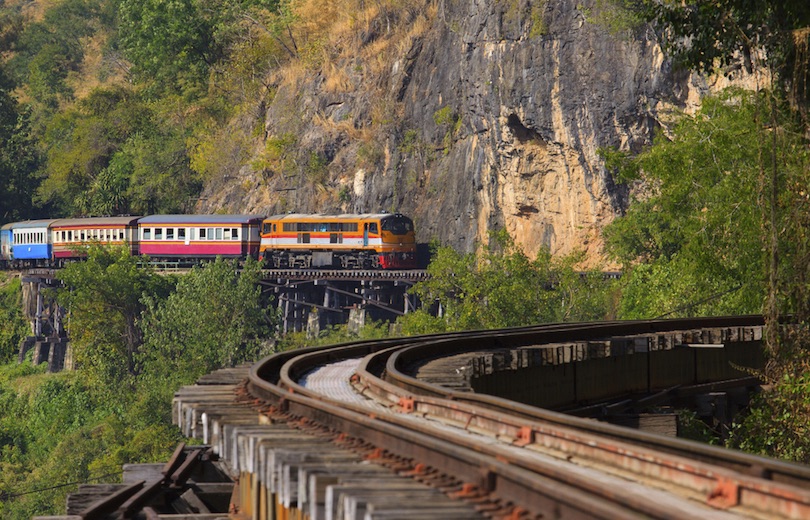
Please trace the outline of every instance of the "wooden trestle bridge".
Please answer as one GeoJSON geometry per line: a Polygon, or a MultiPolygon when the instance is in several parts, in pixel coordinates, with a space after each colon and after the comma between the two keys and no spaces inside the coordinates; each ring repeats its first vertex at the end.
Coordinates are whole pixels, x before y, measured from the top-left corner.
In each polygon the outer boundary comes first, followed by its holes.
{"type": "MultiPolygon", "coordinates": [[[[415,284],[428,278],[426,270],[388,270],[267,269],[262,271],[261,285],[264,291],[272,294],[281,316],[280,328],[283,333],[306,331],[315,334],[327,326],[347,323],[352,327],[362,327],[366,319],[390,321],[419,307],[422,303],[407,291],[415,284]]],[[[28,269],[21,273],[24,312],[31,324],[32,334],[20,345],[19,360],[23,359],[31,351],[35,363],[47,362],[51,371],[58,371],[72,366],[68,339],[62,322],[65,312],[51,299],[45,297],[41,289],[61,286],[57,269],[28,269]]],[[[156,266],[160,273],[185,273],[188,268],[177,268],[161,264],[156,266]]]]}

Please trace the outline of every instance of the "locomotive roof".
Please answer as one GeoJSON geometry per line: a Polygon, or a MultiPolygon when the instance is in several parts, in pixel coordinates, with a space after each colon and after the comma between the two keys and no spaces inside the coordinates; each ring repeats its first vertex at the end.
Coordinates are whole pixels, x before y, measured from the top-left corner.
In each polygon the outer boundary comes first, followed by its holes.
{"type": "Polygon", "coordinates": [[[92,227],[118,225],[131,225],[139,219],[139,216],[117,216],[113,217],[92,217],[65,219],[61,219],[51,225],[52,228],[67,227],[78,227],[76,226],[92,227]]]}
{"type": "Polygon", "coordinates": [[[188,215],[153,215],[144,217],[139,220],[139,224],[220,224],[249,223],[262,220],[264,215],[238,214],[216,214],[212,215],[190,214],[188,215]]]}
{"type": "Polygon", "coordinates": [[[403,217],[403,215],[396,213],[368,213],[366,214],[286,214],[282,214],[270,216],[265,220],[352,220],[376,220],[392,216],[403,217]]]}
{"type": "Polygon", "coordinates": [[[20,222],[12,223],[11,226],[12,229],[26,229],[48,227],[60,219],[39,219],[37,220],[31,220],[20,222]]]}

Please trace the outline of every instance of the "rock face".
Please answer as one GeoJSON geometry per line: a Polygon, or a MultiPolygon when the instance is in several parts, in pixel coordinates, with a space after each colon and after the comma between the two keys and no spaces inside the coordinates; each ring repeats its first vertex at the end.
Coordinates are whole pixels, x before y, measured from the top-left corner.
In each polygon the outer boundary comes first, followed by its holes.
{"type": "Polygon", "coordinates": [[[419,241],[437,240],[468,252],[493,229],[506,228],[530,256],[544,246],[557,255],[584,249],[591,264],[602,258],[599,230],[627,206],[627,189],[616,185],[597,152],[602,146],[637,151],[649,144],[663,114],[673,107],[685,107],[703,87],[692,76],[674,73],[650,35],[643,29],[614,35],[603,25],[588,21],[594,8],[589,1],[446,0],[438,2],[409,2],[419,7],[380,17],[356,34],[357,52],[350,58],[338,59],[314,74],[293,80],[276,78],[276,96],[266,105],[266,143],[290,132],[296,133],[297,177],[243,167],[236,182],[209,185],[204,210],[218,207],[262,213],[290,211],[400,211],[416,219],[419,241]],[[318,182],[312,180],[311,158],[318,157],[325,170],[318,182]],[[374,46],[386,41],[385,51],[374,54],[374,46]],[[344,80],[337,87],[333,81],[336,75],[344,80]],[[418,23],[422,30],[407,30],[418,23]]]}

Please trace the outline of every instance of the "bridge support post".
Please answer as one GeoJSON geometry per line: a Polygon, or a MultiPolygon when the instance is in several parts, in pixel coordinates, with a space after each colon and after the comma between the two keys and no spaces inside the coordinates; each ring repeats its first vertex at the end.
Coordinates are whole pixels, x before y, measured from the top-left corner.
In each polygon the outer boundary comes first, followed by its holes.
{"type": "Polygon", "coordinates": [[[361,307],[370,319],[390,321],[398,316],[419,308],[420,303],[417,298],[410,298],[407,291],[416,281],[424,277],[424,273],[369,271],[322,270],[318,269],[296,270],[266,270],[261,284],[277,295],[279,312],[282,319],[280,330],[283,334],[295,331],[309,330],[311,335],[315,325],[310,316],[312,309],[318,309],[318,330],[326,326],[349,323],[348,308],[353,305],[361,307]]]}
{"type": "Polygon", "coordinates": [[[32,336],[27,337],[21,342],[18,353],[18,362],[24,362],[29,352],[33,351],[32,363],[36,364],[47,362],[50,372],[60,371],[67,366],[65,360],[69,355],[69,344],[66,332],[62,323],[64,311],[53,299],[46,298],[42,289],[53,287],[60,287],[62,282],[55,278],[54,272],[50,270],[31,270],[23,273],[21,277],[23,313],[31,325],[32,336]]]}
{"type": "Polygon", "coordinates": [[[321,327],[321,323],[320,314],[315,308],[309,312],[307,322],[307,326],[306,330],[308,339],[313,339],[318,337],[321,327]]]}
{"type": "Polygon", "coordinates": [[[363,307],[353,307],[349,313],[348,331],[353,334],[359,334],[362,330],[365,324],[366,312],[363,307]]]}

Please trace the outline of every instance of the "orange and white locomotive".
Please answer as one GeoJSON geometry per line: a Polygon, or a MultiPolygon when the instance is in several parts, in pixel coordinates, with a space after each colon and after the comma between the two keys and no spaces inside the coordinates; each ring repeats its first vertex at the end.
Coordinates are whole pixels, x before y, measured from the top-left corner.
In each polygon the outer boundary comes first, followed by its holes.
{"type": "Polygon", "coordinates": [[[260,254],[269,268],[282,268],[337,267],[346,269],[357,268],[410,269],[416,267],[416,244],[413,221],[402,214],[354,214],[332,215],[310,214],[290,214],[271,216],[263,221],[261,235],[260,254]]]}

